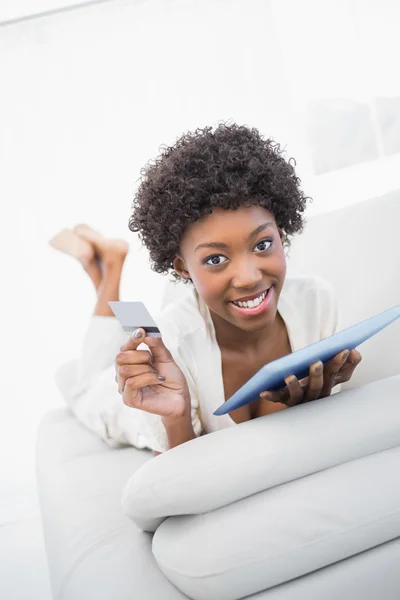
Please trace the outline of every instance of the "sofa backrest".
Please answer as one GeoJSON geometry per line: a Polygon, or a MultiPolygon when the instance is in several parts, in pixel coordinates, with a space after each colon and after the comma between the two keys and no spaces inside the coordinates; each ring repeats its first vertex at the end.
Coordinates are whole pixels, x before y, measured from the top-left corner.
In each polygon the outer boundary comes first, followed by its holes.
{"type": "MultiPolygon", "coordinates": [[[[308,221],[302,234],[293,239],[288,259],[288,274],[312,274],[321,276],[332,284],[337,292],[342,318],[342,328],[347,327],[386,309],[400,303],[400,190],[389,194],[330,212],[315,216],[308,221]]],[[[359,348],[363,358],[352,379],[345,387],[355,387],[368,382],[400,373],[400,319],[363,344],[359,348]]]]}
{"type": "MultiPolygon", "coordinates": [[[[337,292],[341,314],[342,329],[400,303],[400,191],[392,193],[310,218],[302,234],[293,238],[288,258],[288,275],[318,275],[331,283],[337,292]]],[[[344,388],[357,387],[369,382],[400,373],[400,319],[360,346],[363,359],[350,382],[344,388]]],[[[185,285],[169,282],[166,287],[162,305],[166,304],[185,293],[185,285]]]]}

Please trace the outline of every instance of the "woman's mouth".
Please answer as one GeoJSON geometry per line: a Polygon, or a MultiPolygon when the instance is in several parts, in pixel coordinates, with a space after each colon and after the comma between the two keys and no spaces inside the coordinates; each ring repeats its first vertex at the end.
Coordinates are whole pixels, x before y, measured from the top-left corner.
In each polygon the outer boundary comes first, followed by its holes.
{"type": "Polygon", "coordinates": [[[243,301],[231,301],[228,303],[232,306],[235,313],[241,316],[258,316],[269,308],[273,297],[274,286],[272,286],[267,290],[266,290],[260,294],[257,298],[245,302],[243,301]]]}

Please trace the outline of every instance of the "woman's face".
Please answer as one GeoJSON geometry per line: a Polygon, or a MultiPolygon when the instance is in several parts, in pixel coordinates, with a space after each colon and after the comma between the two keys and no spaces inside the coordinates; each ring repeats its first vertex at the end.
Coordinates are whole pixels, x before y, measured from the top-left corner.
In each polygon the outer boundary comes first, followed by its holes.
{"type": "Polygon", "coordinates": [[[278,300],[286,274],[286,262],[282,242],[283,233],[277,226],[273,215],[263,207],[255,206],[243,206],[236,210],[217,209],[211,214],[194,223],[187,226],[180,246],[180,255],[175,258],[174,269],[183,276],[191,278],[198,292],[211,311],[223,319],[243,330],[254,331],[273,322],[276,314],[278,300]]]}

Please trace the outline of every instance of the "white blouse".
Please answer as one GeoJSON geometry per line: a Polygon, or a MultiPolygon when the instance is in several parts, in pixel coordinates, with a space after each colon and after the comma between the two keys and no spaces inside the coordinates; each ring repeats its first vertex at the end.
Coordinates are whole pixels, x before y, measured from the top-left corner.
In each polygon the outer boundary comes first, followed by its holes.
{"type": "MultiPolygon", "coordinates": [[[[215,416],[214,412],[225,400],[220,348],[217,343],[215,331],[209,310],[192,285],[183,295],[166,306],[155,319],[163,337],[163,341],[186,378],[191,396],[192,422],[196,436],[236,424],[229,415],[215,416]]],[[[75,390],[75,398],[71,407],[78,418],[91,429],[95,431],[111,446],[127,444],[162,452],[168,449],[167,435],[160,416],[125,406],[118,392],[113,365],[105,369],[96,385],[98,390],[75,390]]],[[[308,277],[286,277],[278,302],[278,310],[285,323],[292,352],[331,335],[340,330],[338,305],[335,292],[330,284],[320,278],[308,277]]],[[[108,319],[106,327],[115,326],[121,330],[116,335],[125,335],[117,320],[109,317],[97,317],[96,327],[101,327],[102,319],[108,319]]],[[[339,391],[339,386],[335,386],[334,392],[339,391]]],[[[123,343],[120,336],[119,343],[123,343]]]]}

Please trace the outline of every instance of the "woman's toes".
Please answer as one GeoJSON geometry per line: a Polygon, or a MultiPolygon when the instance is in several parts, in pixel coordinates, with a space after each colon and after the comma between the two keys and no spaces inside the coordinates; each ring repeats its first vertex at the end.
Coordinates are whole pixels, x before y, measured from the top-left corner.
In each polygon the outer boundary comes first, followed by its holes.
{"type": "Polygon", "coordinates": [[[123,263],[129,250],[129,245],[124,239],[111,239],[106,237],[86,224],[78,224],[73,229],[74,234],[80,237],[84,241],[92,245],[95,256],[101,267],[106,264],[111,265],[115,263],[123,263]]]}
{"type": "Polygon", "coordinates": [[[91,244],[77,235],[71,229],[63,229],[49,240],[49,245],[58,250],[74,257],[82,263],[87,263],[94,259],[94,250],[91,244]]]}

